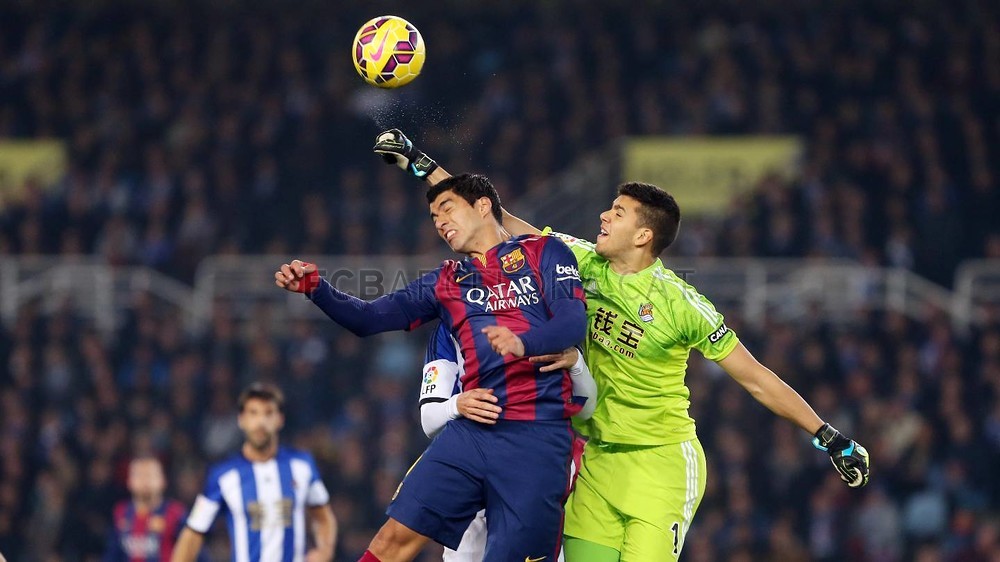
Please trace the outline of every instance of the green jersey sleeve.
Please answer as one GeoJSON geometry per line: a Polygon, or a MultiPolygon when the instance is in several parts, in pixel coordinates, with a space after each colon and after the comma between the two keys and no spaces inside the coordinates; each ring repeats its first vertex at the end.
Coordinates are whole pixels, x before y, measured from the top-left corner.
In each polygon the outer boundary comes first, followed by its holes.
{"type": "Polygon", "coordinates": [[[688,347],[697,349],[709,360],[718,361],[724,359],[737,345],[739,341],[735,333],[725,324],[723,315],[719,313],[711,302],[692,287],[682,282],[681,297],[675,307],[675,317],[683,339],[688,347]]]}
{"type": "Polygon", "coordinates": [[[595,274],[593,270],[597,262],[601,259],[596,252],[594,244],[588,241],[571,236],[566,234],[553,231],[550,227],[546,227],[543,231],[543,235],[550,235],[558,238],[564,242],[570,249],[577,259],[579,270],[582,278],[593,278],[595,274]]]}

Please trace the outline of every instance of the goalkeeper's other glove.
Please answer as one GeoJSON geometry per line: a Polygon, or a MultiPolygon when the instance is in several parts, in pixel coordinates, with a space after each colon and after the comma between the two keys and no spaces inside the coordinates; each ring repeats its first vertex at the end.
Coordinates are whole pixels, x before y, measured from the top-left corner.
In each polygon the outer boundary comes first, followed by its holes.
{"type": "Polygon", "coordinates": [[[830,455],[831,461],[842,479],[852,488],[861,488],[867,484],[869,479],[869,455],[864,447],[843,435],[829,424],[825,423],[815,434],[812,440],[813,445],[818,449],[826,452],[830,455]]]}
{"type": "Polygon", "coordinates": [[[377,136],[373,151],[381,155],[386,163],[397,165],[419,179],[424,179],[438,167],[435,161],[419,150],[414,147],[412,142],[398,129],[391,129],[381,133],[377,136]]]}

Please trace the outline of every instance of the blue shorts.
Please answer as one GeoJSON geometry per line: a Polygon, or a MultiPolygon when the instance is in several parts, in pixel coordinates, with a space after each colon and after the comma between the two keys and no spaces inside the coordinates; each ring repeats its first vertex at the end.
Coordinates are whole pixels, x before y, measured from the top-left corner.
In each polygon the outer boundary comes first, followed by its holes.
{"type": "Polygon", "coordinates": [[[460,418],[448,423],[406,475],[387,511],[389,516],[411,529],[451,549],[457,548],[465,531],[477,512],[485,507],[488,531],[485,562],[536,559],[556,560],[561,544],[564,503],[569,491],[573,435],[568,420],[542,421],[501,421],[491,426],[460,418]]]}

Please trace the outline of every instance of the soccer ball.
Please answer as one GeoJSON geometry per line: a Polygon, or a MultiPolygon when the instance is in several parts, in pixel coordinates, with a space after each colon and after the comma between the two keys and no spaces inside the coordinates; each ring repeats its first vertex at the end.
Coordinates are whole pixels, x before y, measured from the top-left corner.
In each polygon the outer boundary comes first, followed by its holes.
{"type": "Polygon", "coordinates": [[[397,16],[387,15],[374,18],[363,25],[355,36],[353,48],[353,59],[356,70],[367,83],[382,88],[396,88],[407,84],[419,75],[425,60],[425,45],[419,32],[412,24],[397,16]]]}

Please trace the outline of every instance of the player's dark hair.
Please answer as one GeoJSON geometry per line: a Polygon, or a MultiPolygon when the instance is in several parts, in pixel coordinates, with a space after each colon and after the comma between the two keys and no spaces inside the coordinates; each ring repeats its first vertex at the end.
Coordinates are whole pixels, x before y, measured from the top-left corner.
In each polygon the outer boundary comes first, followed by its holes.
{"type": "Polygon", "coordinates": [[[638,201],[641,205],[638,212],[639,226],[651,229],[653,233],[652,248],[654,255],[658,255],[673,243],[678,233],[681,218],[679,206],[671,195],[662,189],[654,185],[640,182],[628,182],[618,186],[618,194],[628,196],[638,201]]]}
{"type": "Polygon", "coordinates": [[[238,408],[240,413],[243,413],[246,403],[251,399],[258,399],[274,403],[278,408],[279,411],[283,411],[284,401],[284,396],[281,390],[276,386],[272,384],[259,382],[255,382],[243,390],[238,397],[238,408]]]}
{"type": "Polygon", "coordinates": [[[486,197],[492,202],[492,214],[498,223],[502,223],[502,208],[498,193],[488,178],[479,174],[463,174],[452,176],[436,184],[427,191],[427,203],[433,203],[441,193],[449,190],[460,196],[472,206],[480,197],[486,197]]]}

